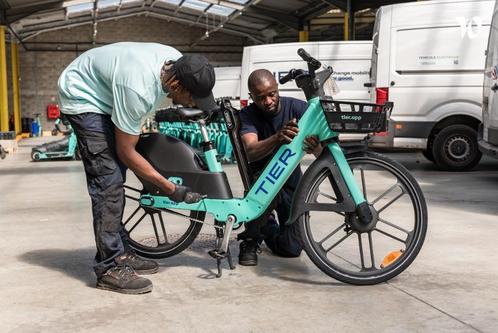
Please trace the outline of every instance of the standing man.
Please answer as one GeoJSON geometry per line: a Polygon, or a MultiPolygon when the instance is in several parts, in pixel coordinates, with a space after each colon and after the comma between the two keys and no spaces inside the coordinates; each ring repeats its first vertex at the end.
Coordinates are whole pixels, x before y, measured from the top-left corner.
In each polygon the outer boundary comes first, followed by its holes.
{"type": "Polygon", "coordinates": [[[58,80],[60,106],[75,131],[85,170],[88,190],[92,203],[93,222],[97,251],[94,269],[97,276],[97,288],[130,294],[146,293],[152,290],[152,282],[136,274],[152,274],[159,270],[156,262],[140,258],[130,249],[121,223],[124,209],[124,184],[127,167],[140,177],[155,184],[174,201],[192,203],[201,200],[201,194],[192,192],[189,188],[171,183],[155,170],[135,149],[140,133],[142,118],[148,113],[154,111],[165,97],[171,98],[174,103],[186,106],[195,106],[208,112],[216,107],[211,91],[215,82],[214,70],[204,57],[196,55],[183,55],[174,48],[154,43],[116,43],[87,51],[74,60],[63,72],[58,80]]]}
{"type": "MultiPolygon", "coordinates": [[[[259,176],[277,149],[283,144],[290,143],[299,131],[297,123],[306,110],[307,104],[300,100],[287,97],[279,97],[278,85],[272,73],[267,70],[262,69],[251,72],[248,81],[248,86],[253,103],[247,107],[241,110],[241,137],[254,175],[259,176]]],[[[263,239],[273,253],[286,257],[296,257],[300,255],[302,248],[297,232],[297,224],[286,226],[285,224],[289,217],[293,194],[303,174],[299,166],[289,178],[269,208],[270,212],[274,208],[277,213],[279,224],[277,224],[273,215],[264,215],[256,221],[248,223],[245,231],[238,236],[243,240],[240,246],[239,259],[239,264],[247,266],[257,265],[257,253],[259,249],[259,245],[263,239]]],[[[309,136],[304,140],[306,152],[319,156],[322,149],[317,138],[313,136],[309,136]]]]}

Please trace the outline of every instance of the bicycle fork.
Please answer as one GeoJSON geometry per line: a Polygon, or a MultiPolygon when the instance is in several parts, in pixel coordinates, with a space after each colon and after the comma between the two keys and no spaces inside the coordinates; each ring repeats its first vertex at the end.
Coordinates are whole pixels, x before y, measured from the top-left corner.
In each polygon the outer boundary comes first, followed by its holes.
{"type": "Polygon", "coordinates": [[[341,149],[341,147],[335,142],[327,146],[332,155],[341,174],[356,206],[356,212],[358,216],[360,223],[364,225],[368,225],[372,221],[373,217],[371,210],[364,196],[355,179],[344,154],[341,149]]]}

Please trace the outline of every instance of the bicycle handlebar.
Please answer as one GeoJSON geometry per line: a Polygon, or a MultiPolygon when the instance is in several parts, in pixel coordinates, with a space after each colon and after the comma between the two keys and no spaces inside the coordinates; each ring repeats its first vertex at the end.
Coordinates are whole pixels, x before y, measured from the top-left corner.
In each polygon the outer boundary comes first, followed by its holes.
{"type": "Polygon", "coordinates": [[[305,61],[307,62],[309,66],[313,68],[315,70],[320,68],[322,63],[314,58],[302,48],[299,48],[297,52],[300,57],[305,61]]]}
{"type": "Polygon", "coordinates": [[[285,76],[279,79],[279,83],[282,84],[284,84],[295,78],[295,75],[296,69],[291,69],[285,76]]]}

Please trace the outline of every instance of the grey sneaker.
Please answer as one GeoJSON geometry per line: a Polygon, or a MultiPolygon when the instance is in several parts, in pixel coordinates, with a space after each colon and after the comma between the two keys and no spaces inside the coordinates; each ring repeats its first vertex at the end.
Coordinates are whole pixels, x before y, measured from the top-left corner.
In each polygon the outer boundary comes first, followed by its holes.
{"type": "Polygon", "coordinates": [[[118,292],[125,294],[141,294],[151,292],[153,287],[151,281],[145,278],[138,276],[130,266],[116,266],[109,269],[99,278],[98,278],[96,287],[100,289],[118,292]]]}
{"type": "Polygon", "coordinates": [[[158,272],[158,265],[155,261],[147,259],[143,259],[133,252],[130,251],[116,258],[115,261],[118,265],[127,265],[132,267],[134,271],[138,274],[153,274],[158,272]]]}

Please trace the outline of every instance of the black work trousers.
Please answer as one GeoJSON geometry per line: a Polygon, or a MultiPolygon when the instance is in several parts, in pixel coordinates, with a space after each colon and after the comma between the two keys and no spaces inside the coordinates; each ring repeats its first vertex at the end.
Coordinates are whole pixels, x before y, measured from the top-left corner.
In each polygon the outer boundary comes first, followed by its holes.
{"type": "Polygon", "coordinates": [[[96,113],[85,113],[76,115],[66,115],[77,136],[78,146],[85,169],[88,192],[92,201],[93,224],[97,251],[94,266],[95,274],[99,277],[110,268],[116,265],[114,259],[129,250],[127,238],[122,226],[122,220],[125,202],[123,185],[126,178],[126,168],[117,157],[115,147],[115,128],[110,116],[96,113]]]}

